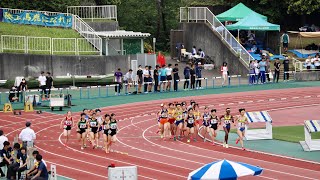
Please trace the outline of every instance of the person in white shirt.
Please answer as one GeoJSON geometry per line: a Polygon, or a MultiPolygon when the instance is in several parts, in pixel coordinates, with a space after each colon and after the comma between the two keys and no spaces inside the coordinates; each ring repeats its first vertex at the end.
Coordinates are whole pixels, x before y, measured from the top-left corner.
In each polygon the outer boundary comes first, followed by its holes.
{"type": "Polygon", "coordinates": [[[3,143],[6,141],[8,141],[8,139],[4,134],[3,130],[0,130],[0,150],[4,149],[3,148],[3,143]]]}
{"type": "Polygon", "coordinates": [[[315,58],[313,58],[313,62],[316,70],[320,70],[320,63],[319,54],[316,54],[315,58]]]}
{"type": "Polygon", "coordinates": [[[32,123],[28,122],[26,124],[26,128],[22,130],[20,134],[19,133],[19,138],[23,143],[23,147],[27,147],[29,141],[29,143],[34,143],[35,138],[36,140],[36,135],[34,131],[35,130],[33,130],[30,128],[31,124],[32,123]]]}
{"type": "Polygon", "coordinates": [[[166,74],[168,83],[167,84],[166,90],[170,91],[171,87],[172,76],[172,72],[173,68],[172,70],[172,64],[168,64],[168,67],[166,69],[166,74]]]}
{"type": "Polygon", "coordinates": [[[133,82],[133,75],[132,71],[134,70],[130,69],[129,70],[125,75],[124,78],[124,83],[127,84],[126,91],[127,93],[131,94],[131,90],[129,89],[131,89],[131,85],[133,82]]]}
{"type": "Polygon", "coordinates": [[[197,54],[196,47],[197,46],[193,46],[192,50],[192,54],[193,56],[197,54]]]}
{"type": "Polygon", "coordinates": [[[200,58],[205,58],[205,54],[203,50],[201,49],[199,49],[200,58]]]}
{"type": "Polygon", "coordinates": [[[308,71],[311,69],[311,64],[312,64],[311,60],[311,56],[309,55],[307,59],[305,60],[305,64],[308,71]]]}
{"type": "Polygon", "coordinates": [[[145,66],[145,69],[143,70],[144,84],[144,92],[147,93],[148,93],[149,79],[150,75],[149,70],[149,66],[145,66]]]}
{"type": "Polygon", "coordinates": [[[46,83],[47,79],[46,76],[45,76],[43,71],[42,71],[40,76],[38,78],[39,84],[39,88],[40,86],[41,92],[42,100],[45,100],[46,96],[47,92],[46,94],[46,87],[47,89],[46,83]]]}

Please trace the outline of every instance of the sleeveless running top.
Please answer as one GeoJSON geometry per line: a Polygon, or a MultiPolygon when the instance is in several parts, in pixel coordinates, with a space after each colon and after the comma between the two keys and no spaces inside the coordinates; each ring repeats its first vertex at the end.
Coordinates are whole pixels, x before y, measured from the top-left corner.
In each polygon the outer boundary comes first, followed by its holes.
{"type": "Polygon", "coordinates": [[[187,122],[189,124],[194,124],[195,119],[194,116],[195,115],[190,115],[192,116],[188,115],[187,122]]]}
{"type": "Polygon", "coordinates": [[[247,117],[245,116],[239,116],[238,125],[238,127],[245,127],[245,124],[247,120],[247,117]]]}
{"type": "Polygon", "coordinates": [[[64,125],[67,126],[71,126],[72,124],[72,117],[68,118],[69,117],[65,117],[64,125]]]}
{"type": "Polygon", "coordinates": [[[214,116],[214,118],[211,114],[210,117],[210,124],[217,124],[218,123],[218,119],[217,116],[214,116]]]}
{"type": "Polygon", "coordinates": [[[229,115],[224,115],[224,124],[230,124],[232,120],[232,115],[227,116],[229,115]]]}
{"type": "Polygon", "coordinates": [[[98,123],[97,119],[93,119],[91,118],[89,123],[91,128],[94,127],[98,127],[98,123]]]}
{"type": "Polygon", "coordinates": [[[103,121],[102,126],[103,130],[108,130],[109,128],[109,124],[107,122],[103,121]]]}
{"type": "Polygon", "coordinates": [[[116,130],[117,128],[117,121],[115,120],[114,122],[110,121],[109,126],[111,130],[116,130]]]}
{"type": "Polygon", "coordinates": [[[173,118],[175,110],[171,109],[168,109],[168,118],[173,118]]]}
{"type": "Polygon", "coordinates": [[[167,118],[168,116],[168,110],[166,109],[162,109],[160,113],[160,117],[163,118],[167,118]]]}
{"type": "Polygon", "coordinates": [[[87,123],[85,119],[81,119],[78,124],[78,128],[81,129],[86,129],[87,127],[87,123]]]}
{"type": "Polygon", "coordinates": [[[196,111],[195,113],[194,111],[194,115],[196,120],[200,119],[201,115],[200,111],[196,111]]]}
{"type": "Polygon", "coordinates": [[[178,121],[183,120],[183,112],[184,111],[178,110],[176,112],[176,120],[178,121]]]}

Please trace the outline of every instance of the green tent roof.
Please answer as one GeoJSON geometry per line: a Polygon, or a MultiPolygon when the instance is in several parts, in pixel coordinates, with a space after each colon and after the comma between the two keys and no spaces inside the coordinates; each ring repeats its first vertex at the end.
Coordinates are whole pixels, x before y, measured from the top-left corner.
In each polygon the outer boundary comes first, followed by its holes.
{"type": "Polygon", "coordinates": [[[267,20],[267,17],[258,13],[257,13],[246,6],[242,3],[240,3],[238,4],[232,8],[216,16],[221,22],[228,21],[238,21],[242,19],[253,12],[264,19],[267,20]]]}
{"type": "Polygon", "coordinates": [[[234,24],[230,25],[228,25],[225,27],[229,30],[254,30],[271,31],[279,31],[280,29],[280,25],[273,24],[268,22],[264,19],[259,16],[256,15],[256,13],[252,13],[238,22],[234,24]]]}

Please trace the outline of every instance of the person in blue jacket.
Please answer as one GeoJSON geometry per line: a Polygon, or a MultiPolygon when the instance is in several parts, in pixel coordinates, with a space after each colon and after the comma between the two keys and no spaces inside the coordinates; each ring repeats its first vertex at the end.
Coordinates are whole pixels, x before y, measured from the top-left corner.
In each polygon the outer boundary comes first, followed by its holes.
{"type": "MultiPolygon", "coordinates": [[[[201,62],[198,62],[197,66],[196,67],[196,77],[197,79],[202,78],[202,67],[201,62]]],[[[196,87],[197,89],[201,89],[202,88],[201,85],[201,80],[196,80],[196,87]]]]}

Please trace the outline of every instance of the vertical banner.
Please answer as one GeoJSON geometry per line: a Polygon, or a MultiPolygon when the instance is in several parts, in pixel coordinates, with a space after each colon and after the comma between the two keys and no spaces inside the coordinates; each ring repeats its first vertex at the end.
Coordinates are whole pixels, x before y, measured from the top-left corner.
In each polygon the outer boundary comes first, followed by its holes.
{"type": "Polygon", "coordinates": [[[4,9],[0,8],[0,22],[2,22],[3,18],[3,10],[4,9]]]}
{"type": "Polygon", "coordinates": [[[16,24],[38,25],[52,27],[62,27],[71,28],[72,26],[72,16],[68,16],[64,14],[59,14],[52,16],[47,15],[39,12],[27,12],[25,11],[20,13],[14,14],[10,13],[8,10],[4,9],[2,14],[3,16],[3,22],[4,22],[16,24]]]}

